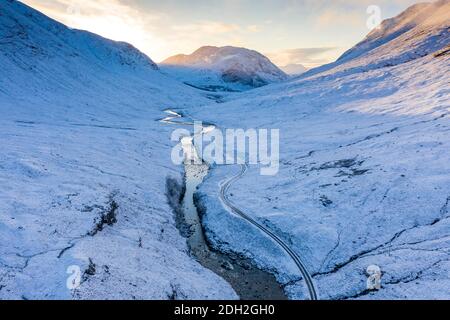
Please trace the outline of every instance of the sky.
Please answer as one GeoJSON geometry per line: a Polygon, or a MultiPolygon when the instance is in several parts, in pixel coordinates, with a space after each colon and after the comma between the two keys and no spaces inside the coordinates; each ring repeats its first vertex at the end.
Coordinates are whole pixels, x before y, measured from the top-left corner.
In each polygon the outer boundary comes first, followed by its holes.
{"type": "Polygon", "coordinates": [[[335,60],[344,52],[363,39],[380,20],[395,16],[411,5],[421,1],[413,0],[228,0],[41,0],[22,0],[22,1],[72,28],[87,30],[114,40],[129,42],[146,54],[156,62],[160,62],[172,55],[183,53],[188,55],[203,45],[223,46],[228,45],[244,47],[258,51],[266,55],[277,65],[302,64],[309,69],[335,60]]]}

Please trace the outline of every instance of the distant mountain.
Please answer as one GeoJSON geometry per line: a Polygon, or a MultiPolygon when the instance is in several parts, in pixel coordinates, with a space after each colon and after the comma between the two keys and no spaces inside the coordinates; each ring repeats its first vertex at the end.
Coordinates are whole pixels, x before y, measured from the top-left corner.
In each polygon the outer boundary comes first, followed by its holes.
{"type": "Polygon", "coordinates": [[[205,46],[200,48],[190,55],[177,55],[169,58],[161,63],[161,68],[170,75],[192,86],[211,91],[242,91],[281,81],[286,79],[287,75],[270,61],[267,57],[255,51],[247,49],[228,46],[222,47],[205,46]]]}
{"type": "Polygon", "coordinates": [[[284,72],[289,75],[299,75],[305,73],[308,69],[304,66],[301,64],[291,64],[284,66],[280,67],[280,69],[284,72]]]}
{"type": "Polygon", "coordinates": [[[380,26],[369,33],[365,39],[343,54],[336,62],[313,69],[307,72],[304,76],[308,76],[328,71],[333,72],[338,70],[345,71],[366,71],[400,64],[414,60],[437,52],[448,46],[450,37],[450,21],[449,17],[450,7],[450,0],[442,0],[431,3],[421,3],[412,6],[396,17],[383,21],[380,26]]]}

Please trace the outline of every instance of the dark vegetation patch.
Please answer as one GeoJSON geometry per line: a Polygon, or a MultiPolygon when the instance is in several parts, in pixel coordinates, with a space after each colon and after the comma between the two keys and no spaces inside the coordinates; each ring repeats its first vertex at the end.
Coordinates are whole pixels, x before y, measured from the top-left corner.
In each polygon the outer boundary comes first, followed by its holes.
{"type": "Polygon", "coordinates": [[[370,171],[369,169],[362,169],[360,168],[364,162],[364,160],[358,160],[356,157],[351,159],[345,159],[333,161],[328,162],[324,163],[318,167],[314,167],[309,171],[317,171],[335,169],[341,169],[335,177],[354,177],[363,175],[370,171]]]}
{"type": "Polygon", "coordinates": [[[189,224],[185,222],[184,214],[182,208],[182,203],[186,190],[184,184],[182,186],[177,179],[170,177],[166,179],[166,196],[169,204],[174,211],[175,217],[176,226],[180,233],[184,238],[188,238],[190,236],[191,232],[189,224]]]}
{"type": "Polygon", "coordinates": [[[345,171],[341,170],[336,176],[337,177],[352,177],[364,175],[366,173],[370,171],[369,169],[352,169],[349,171],[345,171]]]}
{"type": "Polygon", "coordinates": [[[333,203],[334,202],[330,200],[327,196],[323,195],[322,195],[319,200],[320,200],[320,201],[324,207],[330,207],[333,203]]]}
{"type": "Polygon", "coordinates": [[[119,208],[119,206],[112,196],[109,202],[109,207],[103,212],[102,212],[100,217],[95,224],[93,229],[87,234],[90,236],[94,236],[99,232],[103,231],[103,230],[107,224],[107,226],[113,226],[116,222],[117,224],[117,211],[119,208]]]}
{"type": "Polygon", "coordinates": [[[445,56],[450,55],[450,45],[446,45],[448,46],[443,49],[435,53],[434,56],[436,58],[445,56]]]}
{"type": "Polygon", "coordinates": [[[319,167],[313,169],[318,170],[324,170],[340,168],[348,168],[346,169],[356,166],[361,166],[364,162],[363,160],[359,161],[355,158],[351,159],[346,159],[328,162],[327,162],[323,164],[319,167]]]}
{"type": "Polygon", "coordinates": [[[89,264],[87,268],[84,272],[82,278],[83,282],[87,281],[89,277],[94,276],[96,273],[96,265],[90,257],[89,259],[89,264]]]}

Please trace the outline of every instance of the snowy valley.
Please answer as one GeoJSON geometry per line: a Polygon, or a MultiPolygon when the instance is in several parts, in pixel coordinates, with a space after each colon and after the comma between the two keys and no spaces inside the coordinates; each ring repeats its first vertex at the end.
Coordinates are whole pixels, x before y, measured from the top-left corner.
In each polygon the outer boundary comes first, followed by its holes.
{"type": "Polygon", "coordinates": [[[201,219],[201,227],[211,250],[247,261],[275,278],[288,299],[312,299],[308,281],[286,250],[262,229],[268,230],[302,260],[320,299],[450,299],[450,291],[450,54],[450,1],[416,5],[395,18],[388,20],[335,62],[291,78],[258,52],[234,47],[203,47],[190,56],[172,57],[159,66],[130,44],[108,40],[91,33],[70,28],[17,1],[0,1],[0,141],[0,299],[239,299],[237,291],[220,273],[232,268],[225,262],[213,273],[192,251],[177,218],[177,205],[183,200],[185,167],[172,163],[171,152],[176,143],[170,139],[175,126],[160,123],[170,109],[175,122],[198,120],[223,128],[275,128],[280,130],[280,170],[276,176],[262,176],[259,165],[240,166],[209,163],[209,170],[194,197],[201,219]],[[377,265],[383,273],[381,290],[367,290],[367,267],[377,265]],[[66,286],[70,272],[80,273],[81,285],[73,290],[66,286]],[[230,202],[255,221],[253,225],[230,209],[230,202]],[[234,177],[231,185],[224,189],[224,183],[234,177]]]}
{"type": "Polygon", "coordinates": [[[70,29],[15,1],[0,1],[0,62],[2,69],[0,80],[0,112],[2,151],[0,155],[0,299],[183,299],[236,298],[236,294],[226,282],[191,258],[185,241],[176,229],[174,215],[166,196],[167,179],[172,178],[182,184],[183,168],[171,164],[170,153],[172,145],[170,138],[171,128],[160,124],[157,120],[164,115],[163,110],[171,106],[187,107],[211,102],[189,88],[161,74],[151,60],[127,44],[113,42],[85,32],[70,29]],[[66,285],[70,265],[81,268],[82,284],[79,290],[69,290],[66,285]]]}
{"type": "MultiPolygon", "coordinates": [[[[226,127],[241,126],[245,128],[280,128],[281,141],[280,172],[276,177],[262,177],[257,166],[251,168],[230,190],[234,204],[283,238],[305,261],[322,299],[449,299],[449,283],[450,172],[448,165],[450,158],[449,120],[450,93],[448,44],[450,40],[450,2],[441,0],[435,4],[421,5],[411,8],[399,17],[383,24],[395,30],[398,23],[410,26],[394,37],[386,30],[376,31],[335,63],[309,72],[292,81],[255,90],[238,99],[233,99],[208,113],[210,107],[198,108],[194,116],[209,114],[205,120],[226,127]],[[382,272],[382,289],[378,291],[367,290],[367,268],[373,265],[379,266],[382,272]]],[[[264,268],[277,271],[279,282],[284,283],[291,298],[305,299],[309,297],[305,284],[289,257],[282,259],[279,247],[260,233],[238,232],[234,230],[247,230],[245,222],[234,216],[227,215],[217,197],[221,180],[237,173],[239,168],[217,167],[202,186],[198,198],[206,208],[205,226],[214,246],[223,250],[238,251],[253,258],[264,268]],[[265,244],[258,247],[253,244],[259,241],[265,244]]]]}

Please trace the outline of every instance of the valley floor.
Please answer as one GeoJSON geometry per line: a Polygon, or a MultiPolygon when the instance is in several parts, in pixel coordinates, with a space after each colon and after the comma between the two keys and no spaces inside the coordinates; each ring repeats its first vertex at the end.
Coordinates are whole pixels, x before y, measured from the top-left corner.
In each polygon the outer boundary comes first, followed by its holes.
{"type": "Polygon", "coordinates": [[[177,298],[181,299],[236,298],[236,294],[225,281],[202,267],[189,256],[187,245],[176,228],[174,214],[168,203],[166,193],[166,179],[170,177],[182,183],[182,168],[172,165],[170,159],[170,131],[151,118],[141,123],[130,123],[125,127],[119,124],[103,121],[108,127],[90,125],[88,121],[34,122],[27,118],[0,119],[2,149],[0,160],[0,281],[0,299],[164,299],[177,298]],[[77,290],[69,290],[66,284],[76,272],[79,267],[82,284],[77,290]]]}
{"type": "MultiPolygon", "coordinates": [[[[391,38],[391,23],[367,39],[373,48],[366,53],[367,41],[352,51],[347,65],[340,61],[300,77],[243,93],[214,93],[196,90],[164,75],[153,61],[130,45],[105,39],[90,33],[69,28],[16,1],[0,1],[0,8],[0,242],[0,299],[238,299],[237,295],[229,283],[196,261],[178,228],[174,211],[169,202],[180,199],[183,190],[183,167],[173,164],[170,153],[177,142],[170,140],[174,128],[160,123],[166,109],[173,109],[222,128],[280,128],[280,172],[274,176],[260,176],[260,165],[253,166],[231,185],[226,196],[241,210],[280,238],[302,259],[313,279],[321,299],[450,299],[450,293],[450,97],[448,41],[447,2],[440,1],[440,12],[432,6],[424,13],[435,25],[412,24],[405,20],[405,25],[417,27],[391,38]],[[382,271],[382,289],[377,291],[367,291],[367,267],[377,265],[382,271]],[[435,12],[441,19],[432,19],[435,12]]],[[[196,195],[197,203],[202,209],[202,224],[212,248],[248,257],[266,271],[273,273],[291,299],[308,299],[309,295],[296,265],[267,235],[231,212],[219,195],[223,183],[241,171],[238,165],[220,166],[211,163],[212,169],[196,195]]]]}
{"type": "MultiPolygon", "coordinates": [[[[230,101],[207,113],[208,107],[198,109],[193,115],[199,118],[208,113],[206,120],[225,128],[280,128],[281,161],[279,174],[275,176],[260,176],[260,166],[251,166],[249,172],[234,184],[229,196],[238,207],[281,237],[306,261],[322,299],[448,299],[450,284],[449,270],[450,264],[450,177],[448,164],[450,160],[450,111],[448,86],[444,86],[448,61],[427,57],[418,61],[362,73],[314,78],[255,91],[240,99],[230,101]],[[382,273],[382,290],[367,291],[367,268],[372,265],[380,266],[382,273]]],[[[292,298],[304,299],[308,296],[298,271],[288,257],[266,236],[244,221],[225,210],[218,197],[221,183],[239,172],[239,166],[216,166],[200,190],[200,202],[206,207],[205,228],[214,246],[222,250],[236,251],[246,254],[267,270],[273,270],[292,298]]]]}
{"type": "MultiPolygon", "coordinates": [[[[446,75],[440,59],[416,64],[413,72],[409,64],[336,78],[332,76],[265,88],[244,94],[224,104],[206,105],[202,98],[191,96],[199,104],[181,107],[196,118],[218,124],[223,128],[279,128],[281,132],[281,161],[279,175],[260,176],[259,167],[254,166],[230,189],[230,197],[237,206],[283,239],[306,263],[322,299],[402,299],[449,299],[450,201],[448,88],[439,85],[446,75]],[[377,264],[383,272],[381,291],[366,291],[366,268],[377,264]],[[434,82],[421,78],[426,63],[434,67],[434,82]],[[291,86],[287,94],[277,94],[282,86],[291,86]]],[[[171,164],[170,153],[174,143],[169,140],[172,128],[156,122],[163,113],[151,108],[143,114],[144,106],[136,94],[136,113],[146,117],[116,117],[113,108],[104,107],[95,117],[86,109],[72,114],[70,103],[49,119],[34,114],[28,102],[23,101],[14,106],[2,102],[1,136],[0,235],[2,244],[0,258],[0,298],[5,299],[115,298],[126,299],[232,299],[238,296],[225,281],[193,260],[183,239],[176,228],[172,208],[167,204],[166,185],[169,176],[181,183],[182,168],[171,164]],[[81,287],[70,291],[66,285],[73,266],[81,268],[81,287]]],[[[203,223],[210,242],[217,249],[242,253],[263,268],[274,273],[292,299],[308,299],[306,288],[296,266],[267,236],[227,210],[219,198],[220,184],[240,171],[239,166],[214,166],[197,197],[206,210],[203,223]]]]}

